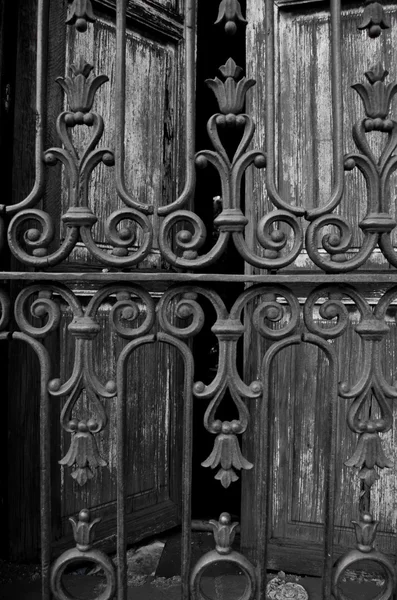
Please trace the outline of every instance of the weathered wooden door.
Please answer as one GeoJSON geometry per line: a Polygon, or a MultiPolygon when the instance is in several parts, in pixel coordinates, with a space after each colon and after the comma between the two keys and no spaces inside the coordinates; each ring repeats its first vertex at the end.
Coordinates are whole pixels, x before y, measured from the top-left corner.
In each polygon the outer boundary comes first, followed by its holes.
{"type": "Polygon", "coordinates": [[[275,3],[271,0],[184,2],[74,0],[67,2],[32,1],[16,4],[17,24],[13,129],[12,192],[0,212],[4,286],[0,290],[0,341],[9,347],[9,448],[15,468],[10,470],[10,538],[20,540],[15,556],[33,547],[40,532],[43,600],[66,598],[62,577],[68,567],[87,559],[104,568],[107,583],[98,598],[127,600],[127,542],[182,522],[181,579],[183,600],[204,600],[201,582],[208,566],[231,562],[245,577],[244,600],[264,600],[269,567],[322,574],[323,600],[346,598],[341,589],[345,571],[368,559],[384,572],[382,600],[396,595],[397,575],[391,556],[394,520],[393,428],[397,390],[395,383],[397,268],[395,204],[397,129],[391,104],[397,85],[385,80],[395,63],[395,8],[389,4],[390,25],[380,2],[368,2],[358,18],[352,5],[330,0],[329,10],[314,2],[275,3]],[[192,563],[193,438],[201,454],[200,437],[193,428],[194,404],[205,408],[202,425],[211,439],[210,449],[200,456],[200,465],[222,490],[222,514],[210,514],[216,547],[192,563]],[[214,99],[205,120],[198,118],[200,152],[196,152],[194,133],[195,100],[196,56],[206,35],[217,39],[216,63],[203,76],[214,99]],[[193,370],[202,357],[192,352],[192,338],[207,330],[219,356],[207,373],[193,370]],[[241,548],[232,549],[238,522],[233,522],[227,493],[242,478],[241,548]],[[22,493],[39,499],[40,511],[22,514],[22,493]],[[117,566],[102,550],[113,539],[117,546],[117,566]],[[236,260],[224,261],[231,247],[236,260]],[[205,194],[195,182],[206,180],[205,194]],[[246,34],[246,54],[240,50],[246,34]]]}
{"type": "MultiPolygon", "coordinates": [[[[184,152],[180,141],[184,134],[184,62],[183,1],[142,2],[133,0],[125,6],[125,114],[123,127],[116,123],[114,111],[116,67],[116,2],[94,2],[95,22],[86,21],[73,12],[75,7],[65,2],[51,2],[49,11],[48,60],[41,75],[48,82],[44,85],[46,132],[44,143],[47,148],[59,145],[59,133],[55,127],[55,118],[66,106],[63,91],[56,81],[93,67],[93,76],[107,75],[95,97],[95,112],[103,117],[105,126],[101,141],[102,147],[114,148],[116,127],[125,134],[124,180],[128,182],[128,193],[142,205],[163,206],[180,191],[184,152]],[[81,25],[64,29],[68,15],[72,22],[80,17],[81,25]]],[[[126,374],[128,391],[128,478],[127,483],[128,538],[130,542],[180,524],[181,478],[181,438],[184,369],[175,349],[163,344],[147,344],[136,351],[129,362],[126,374]]],[[[36,358],[32,352],[19,344],[12,344],[10,354],[8,430],[22,433],[10,437],[9,451],[12,461],[9,477],[8,521],[11,558],[22,560],[37,557],[39,544],[37,455],[31,450],[38,442],[38,405],[27,401],[38,385],[36,358]]],[[[70,446],[70,432],[60,425],[61,409],[68,395],[52,405],[51,425],[55,440],[52,448],[53,474],[60,493],[53,495],[53,536],[55,553],[70,545],[72,532],[69,521],[89,493],[95,515],[101,512],[102,520],[96,539],[108,547],[115,547],[116,491],[116,402],[111,393],[105,401],[108,425],[97,437],[98,452],[105,469],[75,468],[70,446]]],[[[15,86],[10,87],[10,105],[14,112],[12,178],[13,204],[28,196],[34,181],[35,100],[37,15],[38,0],[21,2],[15,16],[17,25],[15,86]]],[[[108,234],[109,228],[124,228],[113,255],[121,257],[127,254],[126,245],[141,244],[142,230],[124,214],[114,214],[124,206],[115,192],[115,176],[103,163],[92,175],[87,206],[100,217],[93,231],[93,241],[104,256],[112,251],[108,234]]],[[[123,301],[116,291],[99,310],[100,333],[93,342],[92,367],[111,392],[116,372],[116,358],[128,341],[114,334],[115,303],[123,301]]],[[[70,377],[76,359],[75,340],[69,333],[73,315],[67,303],[60,303],[60,330],[47,340],[54,366],[63,382],[70,377]]],[[[65,232],[58,216],[66,211],[69,201],[66,170],[56,166],[49,173],[49,183],[41,205],[56,222],[58,240],[64,240],[65,232]]],[[[109,270],[79,242],[63,266],[64,272],[88,270],[97,276],[109,270]]],[[[82,386],[73,409],[73,418],[84,420],[94,417],[97,410],[82,386]]],[[[75,127],[72,138],[80,156],[85,152],[92,135],[92,127],[75,127]]],[[[96,286],[84,280],[74,284],[74,291],[84,306],[96,292],[96,286]]],[[[163,267],[156,242],[141,266],[143,270],[163,267]]],[[[134,313],[134,305],[126,305],[118,317],[126,326],[134,313]]],[[[163,285],[150,291],[155,302],[162,296],[163,285]]],[[[155,215],[151,220],[156,231],[159,218],[155,215]]]]}
{"type": "MultiPolygon", "coordinates": [[[[302,341],[284,348],[275,358],[271,370],[271,462],[272,478],[271,521],[269,528],[269,568],[317,575],[321,572],[325,513],[324,497],[331,381],[329,360],[322,349],[302,341]]],[[[329,198],[335,173],[332,161],[335,134],[333,115],[335,100],[331,93],[331,45],[329,8],[320,3],[282,0],[274,4],[275,49],[274,53],[276,138],[275,171],[279,194],[289,205],[304,207],[307,213],[325,205],[329,198]]],[[[392,65],[397,59],[397,47],[395,41],[396,6],[390,3],[385,9],[391,24],[391,36],[372,39],[357,27],[363,19],[361,10],[353,2],[343,2],[341,21],[342,80],[340,89],[343,99],[343,147],[346,154],[356,151],[352,127],[363,115],[362,99],[352,85],[365,82],[381,64],[392,65]]],[[[352,466],[344,463],[354,455],[357,438],[347,425],[349,402],[340,398],[337,408],[336,480],[334,545],[338,555],[355,542],[350,523],[358,516],[357,509],[367,489],[363,479],[355,478],[352,466]]],[[[256,78],[256,85],[248,103],[248,109],[256,118],[256,147],[266,146],[265,101],[267,90],[265,3],[247,2],[247,75],[256,78]]],[[[384,468],[373,488],[372,508],[381,522],[378,532],[378,547],[391,556],[395,555],[396,473],[384,468]]],[[[362,234],[358,225],[367,211],[366,178],[356,169],[346,175],[344,201],[336,212],[352,225],[351,253],[357,253],[362,243],[362,234]]],[[[348,303],[349,325],[345,338],[333,342],[338,360],[340,382],[355,382],[361,377],[363,355],[362,342],[355,329],[360,320],[360,313],[348,303]]],[[[251,171],[245,192],[253,199],[249,214],[252,245],[260,251],[260,245],[254,241],[259,218],[270,206],[263,171],[251,171]]],[[[243,544],[248,550],[253,543],[256,521],[251,509],[255,485],[247,475],[243,496],[243,544]]],[[[260,373],[262,358],[270,346],[250,331],[245,339],[250,351],[245,360],[247,377],[251,380],[260,373]]],[[[381,359],[385,375],[392,380],[397,343],[394,307],[389,309],[387,320],[390,331],[381,359]]],[[[303,247],[297,261],[288,270],[292,281],[301,275],[316,272],[316,267],[303,247]]],[[[384,451],[392,462],[396,462],[395,429],[397,413],[394,407],[393,429],[383,436],[384,451]]],[[[384,290],[369,277],[363,294],[371,305],[376,305],[384,290]]],[[[246,447],[250,460],[255,460],[262,431],[258,427],[253,436],[246,436],[246,447]]],[[[374,250],[364,268],[376,271],[385,267],[386,261],[380,250],[374,250]]],[[[375,156],[382,147],[382,133],[373,133],[370,143],[375,156]]],[[[307,300],[308,288],[299,283],[298,292],[301,304],[307,300]]],[[[319,312],[319,303],[315,318],[319,327],[328,325],[319,312]]],[[[380,409],[369,400],[366,410],[368,416],[380,409]]],[[[254,421],[259,420],[260,408],[258,403],[251,415],[254,421]]],[[[390,190],[395,189],[397,179],[391,175],[390,190]]],[[[279,228],[288,235],[290,231],[283,222],[279,228]]],[[[246,272],[253,273],[260,271],[248,265],[246,272]]],[[[390,213],[395,215],[395,205],[392,201],[390,213]]],[[[323,233],[336,231],[329,227],[323,233]]],[[[316,240],[321,253],[321,240],[316,240]]]]}

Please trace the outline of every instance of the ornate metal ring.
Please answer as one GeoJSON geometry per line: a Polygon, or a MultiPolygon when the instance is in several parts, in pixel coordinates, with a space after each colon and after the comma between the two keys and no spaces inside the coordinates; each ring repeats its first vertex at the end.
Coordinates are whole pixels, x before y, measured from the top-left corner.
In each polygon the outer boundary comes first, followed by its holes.
{"type": "Polygon", "coordinates": [[[65,587],[62,578],[65,571],[68,566],[75,562],[79,562],[86,560],[95,563],[103,569],[106,577],[106,588],[93,600],[110,600],[114,597],[116,590],[116,577],[114,565],[108,557],[102,551],[95,549],[82,552],[75,547],[63,553],[54,563],[51,570],[50,583],[52,592],[56,600],[75,600],[78,598],[72,595],[65,587]]]}
{"type": "Polygon", "coordinates": [[[238,600],[253,600],[256,592],[256,579],[254,567],[248,559],[238,552],[234,551],[227,554],[219,554],[216,550],[212,550],[201,557],[193,569],[190,580],[190,586],[191,596],[193,600],[212,600],[201,590],[201,580],[206,569],[214,563],[225,562],[232,563],[242,570],[245,576],[247,581],[245,589],[243,593],[238,600]]]}
{"type": "Polygon", "coordinates": [[[353,549],[345,555],[341,557],[335,564],[332,583],[332,591],[336,600],[351,600],[348,596],[344,595],[338,588],[338,584],[342,577],[345,570],[353,567],[356,563],[366,560],[375,562],[385,569],[385,578],[386,584],[385,589],[381,590],[372,600],[387,600],[392,597],[397,582],[397,578],[394,565],[389,560],[386,556],[376,550],[372,550],[371,552],[365,553],[357,549],[353,549]]]}

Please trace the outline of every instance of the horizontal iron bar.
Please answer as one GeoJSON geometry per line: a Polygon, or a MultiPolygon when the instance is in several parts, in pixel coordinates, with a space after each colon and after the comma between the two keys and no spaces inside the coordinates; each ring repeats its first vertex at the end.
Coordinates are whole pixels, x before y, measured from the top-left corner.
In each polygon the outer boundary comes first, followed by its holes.
{"type": "Polygon", "coordinates": [[[318,273],[260,274],[260,275],[200,273],[142,272],[138,271],[130,272],[12,272],[0,271],[0,280],[5,281],[13,280],[26,281],[58,281],[81,282],[100,282],[104,284],[114,282],[162,282],[193,283],[214,282],[237,283],[274,283],[291,285],[298,284],[346,283],[355,284],[397,284],[397,271],[389,272],[368,272],[331,274],[318,273]]]}

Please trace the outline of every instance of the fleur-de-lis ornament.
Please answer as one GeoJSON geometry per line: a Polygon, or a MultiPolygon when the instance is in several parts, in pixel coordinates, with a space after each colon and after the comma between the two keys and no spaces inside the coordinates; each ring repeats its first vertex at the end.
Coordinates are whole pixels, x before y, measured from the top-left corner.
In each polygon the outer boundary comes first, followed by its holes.
{"type": "Polygon", "coordinates": [[[91,521],[91,515],[89,510],[85,508],[81,510],[78,516],[78,520],[76,520],[72,517],[69,518],[70,523],[72,524],[74,540],[75,540],[77,549],[83,552],[88,551],[92,546],[94,539],[94,527],[102,520],[98,517],[91,521]]]}
{"type": "Polygon", "coordinates": [[[98,467],[103,467],[107,466],[107,462],[100,456],[95,438],[93,433],[98,431],[98,423],[93,417],[87,420],[72,419],[68,424],[69,430],[72,434],[71,444],[67,453],[64,458],[59,461],[59,464],[71,467],[75,467],[71,474],[80,486],[84,485],[88,480],[93,478],[98,467]]]}
{"type": "Polygon", "coordinates": [[[225,32],[229,35],[234,35],[237,30],[237,23],[246,24],[247,22],[242,15],[240,3],[238,0],[222,0],[219,6],[219,10],[217,18],[214,24],[219,24],[225,21],[225,27],[224,25],[225,32]]]}
{"type": "Polygon", "coordinates": [[[359,468],[358,476],[370,487],[380,477],[374,467],[382,468],[393,466],[393,461],[386,456],[383,450],[381,440],[377,431],[375,431],[375,424],[368,422],[367,426],[367,432],[361,434],[358,440],[356,449],[352,457],[345,462],[346,466],[359,468]],[[369,429],[373,429],[373,431],[368,431],[369,429]]]}
{"type": "Polygon", "coordinates": [[[251,87],[255,85],[255,80],[246,78],[245,76],[241,78],[243,71],[235,62],[232,58],[229,58],[225,65],[221,66],[219,70],[225,80],[224,82],[217,77],[214,79],[209,79],[205,82],[210,89],[214,92],[218,102],[220,112],[226,116],[226,124],[231,124],[236,122],[235,115],[242,113],[244,105],[246,93],[251,87]]]}
{"type": "Polygon", "coordinates": [[[390,110],[390,104],[394,95],[397,91],[397,83],[393,82],[386,84],[384,81],[389,73],[380,62],[375,65],[365,72],[366,82],[353,84],[352,88],[356,90],[360,96],[364,105],[365,113],[368,118],[365,122],[365,127],[366,131],[370,131],[375,130],[387,132],[391,131],[393,127],[393,122],[387,118],[390,110]]]}
{"type": "MultiPolygon", "coordinates": [[[[76,376],[74,386],[61,412],[60,420],[63,430],[71,434],[70,446],[65,456],[58,463],[73,468],[71,475],[81,487],[85,485],[87,481],[94,478],[97,468],[107,466],[107,462],[100,456],[95,436],[107,426],[107,415],[105,409],[100,400],[100,396],[106,398],[115,396],[116,384],[112,381],[108,381],[106,386],[102,386],[92,375],[92,342],[100,330],[100,325],[93,317],[87,314],[75,316],[68,328],[69,332],[75,337],[77,346],[75,360],[80,354],[84,359],[77,360],[74,369],[76,376]],[[73,413],[84,391],[90,407],[90,413],[94,415],[84,419],[74,417],[73,413]]],[[[61,395],[62,387],[59,378],[49,382],[49,389],[52,394],[61,395]]]]}
{"type": "Polygon", "coordinates": [[[235,537],[236,529],[239,524],[238,522],[231,522],[231,515],[225,511],[220,516],[218,521],[214,520],[210,520],[209,523],[212,527],[217,553],[223,555],[232,553],[232,545],[235,537]]]}
{"type": "MultiPolygon", "coordinates": [[[[75,113],[74,120],[78,123],[83,122],[88,125],[92,125],[93,119],[89,114],[93,104],[95,95],[100,86],[110,79],[105,75],[94,76],[92,71],[94,67],[86,62],[81,56],[78,63],[70,65],[70,76],[63,77],[59,77],[55,80],[62,88],[67,96],[70,110],[75,113]]],[[[72,123],[67,124],[72,126],[72,123]]]]}
{"type": "Polygon", "coordinates": [[[249,470],[253,468],[253,464],[244,458],[241,452],[238,440],[235,433],[240,433],[242,429],[240,422],[236,420],[231,422],[225,421],[222,423],[219,421],[215,421],[214,428],[219,428],[222,432],[216,437],[213,450],[208,458],[200,464],[204,467],[210,467],[214,469],[220,464],[221,468],[215,476],[215,479],[219,480],[223,487],[227,488],[233,482],[237,481],[239,478],[233,469],[241,470],[242,469],[249,470]]]}
{"type": "Polygon", "coordinates": [[[390,28],[390,23],[385,13],[384,8],[381,3],[371,0],[367,0],[364,6],[364,11],[360,22],[357,27],[360,30],[367,29],[369,37],[374,38],[378,37],[381,33],[382,29],[390,28]]]}
{"type": "Polygon", "coordinates": [[[87,31],[87,26],[88,22],[93,22],[96,20],[95,16],[93,12],[92,5],[90,0],[73,0],[73,2],[69,5],[67,18],[66,23],[70,25],[74,25],[78,31],[83,32],[87,31]]]}
{"type": "Polygon", "coordinates": [[[371,514],[363,512],[360,516],[360,521],[354,521],[353,519],[352,524],[354,525],[357,544],[357,548],[362,552],[368,553],[373,549],[377,530],[379,522],[374,520],[371,514]]]}

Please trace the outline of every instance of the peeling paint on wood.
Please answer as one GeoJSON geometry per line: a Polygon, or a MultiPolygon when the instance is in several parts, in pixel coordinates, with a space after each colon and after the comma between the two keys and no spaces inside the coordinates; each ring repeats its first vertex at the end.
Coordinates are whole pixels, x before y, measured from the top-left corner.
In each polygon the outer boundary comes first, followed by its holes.
{"type": "MultiPolygon", "coordinates": [[[[303,2],[275,5],[278,33],[276,37],[276,112],[277,120],[276,131],[278,170],[278,182],[281,195],[291,205],[303,206],[307,209],[323,205],[329,200],[332,183],[332,108],[330,83],[329,24],[329,11],[321,6],[308,8],[303,2]]],[[[344,153],[355,151],[351,128],[364,114],[359,96],[350,86],[365,79],[364,72],[377,61],[375,57],[382,57],[390,73],[388,81],[397,80],[397,42],[396,32],[397,14],[395,4],[385,7],[392,24],[389,35],[375,40],[368,44],[366,33],[357,30],[357,22],[360,12],[355,8],[348,8],[342,12],[342,56],[344,119],[344,153]]],[[[265,124],[263,116],[266,109],[265,65],[264,3],[247,2],[247,76],[256,78],[257,83],[248,96],[247,110],[257,124],[252,147],[265,148],[265,124]]],[[[361,246],[362,236],[358,224],[365,214],[367,206],[367,193],[363,176],[356,170],[345,174],[345,193],[341,205],[335,212],[345,217],[353,226],[353,246],[361,246]]],[[[246,231],[253,241],[254,227],[263,213],[274,208],[267,200],[264,171],[252,169],[247,178],[247,193],[254,199],[247,215],[251,222],[246,231]]],[[[397,174],[393,173],[390,185],[390,213],[395,218],[395,203],[397,188],[397,174]]],[[[370,141],[371,147],[377,155],[381,145],[381,134],[373,133],[370,141]]],[[[366,263],[366,268],[378,268],[379,262],[375,256],[366,263]]],[[[296,268],[313,268],[313,263],[305,264],[293,263],[296,268]]],[[[395,244],[397,234],[393,233],[395,244]]]]}

